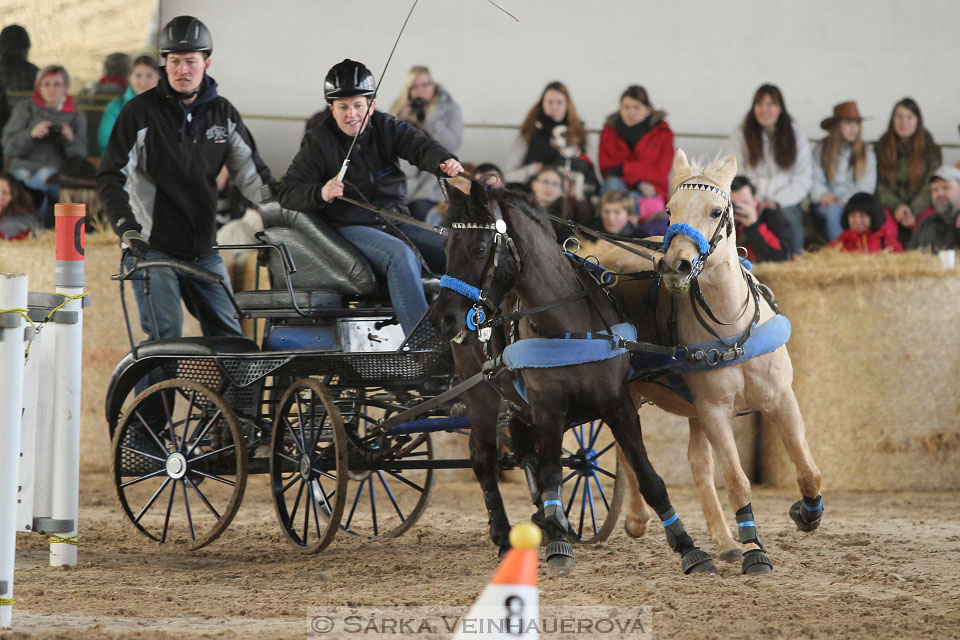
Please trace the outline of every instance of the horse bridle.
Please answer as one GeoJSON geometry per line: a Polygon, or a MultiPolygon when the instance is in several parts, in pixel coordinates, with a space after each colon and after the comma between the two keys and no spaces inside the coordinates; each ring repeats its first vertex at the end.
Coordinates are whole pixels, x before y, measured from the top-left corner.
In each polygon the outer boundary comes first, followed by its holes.
{"type": "Polygon", "coordinates": [[[688,236],[697,246],[700,254],[695,262],[687,281],[691,283],[690,296],[693,313],[700,324],[711,334],[721,342],[728,345],[728,349],[724,351],[713,349],[711,353],[701,353],[699,359],[705,360],[707,364],[713,366],[722,362],[739,359],[743,353],[743,345],[753,334],[760,320],[760,306],[759,301],[761,293],[757,284],[748,274],[741,261],[741,269],[749,290],[740,312],[735,319],[728,322],[720,320],[712,310],[699,286],[698,277],[702,270],[708,257],[713,253],[718,245],[723,231],[728,238],[733,233],[732,206],[729,193],[713,185],[698,183],[686,183],[678,186],[677,191],[688,190],[707,191],[721,195],[726,200],[726,205],[709,242],[696,228],[684,223],[671,224],[665,232],[662,253],[666,252],[673,237],[680,234],[688,236]],[[707,323],[700,313],[698,307],[703,308],[710,320],[721,326],[728,326],[742,318],[752,299],[754,303],[754,313],[750,324],[742,334],[735,339],[732,345],[707,323]]]}
{"type": "Polygon", "coordinates": [[[718,186],[700,183],[685,183],[677,186],[677,191],[691,190],[711,192],[720,195],[724,198],[726,205],[710,240],[706,239],[700,231],[690,225],[683,223],[670,224],[665,233],[661,253],[666,253],[673,238],[677,235],[684,235],[690,238],[697,246],[700,255],[694,261],[693,268],[686,282],[696,279],[701,272],[708,257],[714,252],[720,241],[721,235],[725,229],[727,238],[733,233],[732,206],[729,194],[718,186]]]}
{"type": "Polygon", "coordinates": [[[454,229],[470,229],[494,232],[487,247],[489,256],[484,269],[479,288],[447,274],[442,276],[440,286],[454,291],[466,297],[475,303],[466,315],[466,327],[472,331],[483,328],[499,311],[499,304],[490,299],[489,293],[504,246],[508,247],[517,266],[518,274],[523,266],[515,243],[508,233],[507,225],[498,202],[492,199],[488,204],[488,208],[495,221],[487,224],[454,222],[450,225],[454,229]]]}

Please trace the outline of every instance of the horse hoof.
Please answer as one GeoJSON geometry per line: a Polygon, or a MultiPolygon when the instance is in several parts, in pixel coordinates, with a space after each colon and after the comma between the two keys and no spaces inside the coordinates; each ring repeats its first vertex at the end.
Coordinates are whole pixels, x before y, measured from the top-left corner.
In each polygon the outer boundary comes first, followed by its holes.
{"type": "Polygon", "coordinates": [[[682,569],[684,574],[688,575],[692,573],[705,573],[716,574],[717,570],[709,554],[701,549],[697,548],[693,548],[682,555],[682,569]]]}
{"type": "Polygon", "coordinates": [[[635,539],[643,536],[647,529],[648,523],[648,519],[632,519],[628,517],[624,523],[624,529],[628,536],[635,539]]]}
{"type": "Polygon", "coordinates": [[[575,560],[572,546],[564,540],[560,539],[551,541],[547,544],[545,555],[548,568],[551,573],[558,576],[565,576],[572,572],[575,566],[575,560]]]}
{"type": "Polygon", "coordinates": [[[504,546],[500,546],[498,553],[498,560],[502,561],[506,554],[510,549],[511,547],[508,545],[504,546]]]}
{"type": "Polygon", "coordinates": [[[719,559],[725,562],[731,563],[735,563],[741,561],[743,554],[740,548],[735,547],[726,551],[721,552],[719,555],[719,559]]]}
{"type": "Polygon", "coordinates": [[[763,549],[752,549],[743,554],[742,573],[746,575],[762,575],[767,574],[773,571],[773,565],[763,549]]]}
{"type": "Polygon", "coordinates": [[[799,500],[790,507],[789,514],[791,518],[795,523],[800,531],[811,532],[817,529],[820,525],[823,514],[823,510],[822,505],[818,510],[811,511],[805,508],[802,500],[799,500]]]}

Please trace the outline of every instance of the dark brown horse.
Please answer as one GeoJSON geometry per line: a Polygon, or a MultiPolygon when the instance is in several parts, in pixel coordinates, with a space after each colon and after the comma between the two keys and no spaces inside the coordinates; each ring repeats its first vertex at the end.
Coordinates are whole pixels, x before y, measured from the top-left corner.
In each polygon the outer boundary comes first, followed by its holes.
{"type": "MultiPolygon", "coordinates": [[[[558,246],[553,229],[546,216],[509,191],[495,190],[487,193],[479,183],[473,183],[469,196],[451,188],[448,221],[452,227],[447,242],[447,285],[431,309],[431,320],[442,339],[458,339],[457,357],[478,338],[495,339],[489,327],[508,291],[517,294],[521,310],[531,310],[566,297],[569,301],[526,317],[519,325],[520,340],[556,334],[600,333],[622,321],[614,304],[601,293],[574,298],[594,282],[569,262],[558,246]]],[[[587,342],[595,355],[599,342],[607,346],[606,354],[573,364],[545,367],[515,360],[513,368],[525,387],[530,431],[529,444],[536,456],[532,492],[547,542],[546,559],[551,571],[568,572],[573,566],[573,548],[563,539],[568,529],[561,495],[562,473],[561,461],[563,432],[577,420],[600,418],[608,424],[636,476],[640,493],[662,520],[670,548],[681,555],[684,573],[716,571],[709,555],[695,546],[672,506],[663,481],[652,467],[643,444],[637,411],[626,386],[630,360],[608,332],[606,339],[550,340],[553,355],[587,342]]],[[[476,387],[466,397],[471,419],[471,459],[490,514],[491,539],[502,549],[508,548],[509,525],[497,484],[496,461],[498,455],[495,436],[491,438],[491,415],[495,421],[499,394],[487,387],[476,387]]],[[[514,385],[503,375],[495,383],[503,394],[515,393],[514,385]]]]}

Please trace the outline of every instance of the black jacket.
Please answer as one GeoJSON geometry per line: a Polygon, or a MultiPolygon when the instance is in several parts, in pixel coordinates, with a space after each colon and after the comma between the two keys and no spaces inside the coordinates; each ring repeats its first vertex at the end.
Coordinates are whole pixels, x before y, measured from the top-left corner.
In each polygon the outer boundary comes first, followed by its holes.
{"type": "Polygon", "coordinates": [[[958,211],[953,211],[945,215],[935,212],[920,221],[909,242],[905,249],[925,249],[935,253],[941,250],[960,248],[960,232],[956,225],[958,211]]]}
{"type": "Polygon", "coordinates": [[[269,171],[257,153],[255,143],[243,124],[238,111],[224,98],[218,96],[216,82],[206,75],[195,102],[187,107],[172,90],[162,73],[158,86],[130,100],[121,111],[112,132],[98,175],[99,196],[117,235],[136,228],[148,239],[151,247],[181,259],[194,260],[213,253],[211,246],[215,243],[217,200],[216,176],[225,164],[235,184],[248,199],[259,203],[259,187],[273,181],[269,171]]]}
{"type": "MultiPolygon", "coordinates": [[[[398,163],[400,157],[424,171],[437,172],[440,164],[456,156],[414,127],[385,113],[374,111],[364,131],[358,138],[344,178],[344,195],[360,201],[369,200],[375,207],[405,212],[406,178],[398,163]]],[[[374,225],[378,223],[375,214],[338,200],[327,203],[321,197],[322,187],[338,174],[353,138],[341,132],[330,112],[318,125],[305,134],[299,150],[278,189],[280,203],[285,208],[298,211],[321,213],[327,220],[337,226],[354,225],[374,225]]]]}
{"type": "Polygon", "coordinates": [[[749,227],[745,228],[737,224],[737,243],[747,249],[748,259],[752,262],[785,261],[792,258],[792,240],[793,234],[791,226],[782,213],[777,209],[766,208],[761,211],[757,221],[749,227]]]}

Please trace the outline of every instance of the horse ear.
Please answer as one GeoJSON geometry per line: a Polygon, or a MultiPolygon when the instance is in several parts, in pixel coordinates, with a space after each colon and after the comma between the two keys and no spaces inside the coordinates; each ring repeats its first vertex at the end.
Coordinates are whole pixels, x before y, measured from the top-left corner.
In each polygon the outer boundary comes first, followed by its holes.
{"type": "Polygon", "coordinates": [[[673,165],[674,173],[686,172],[690,166],[687,156],[683,150],[677,147],[675,154],[673,165]]]}
{"type": "Polygon", "coordinates": [[[721,180],[720,185],[726,188],[729,188],[737,174],[738,169],[736,155],[730,155],[721,159],[718,164],[717,170],[718,176],[721,180]]]}
{"type": "Polygon", "coordinates": [[[467,206],[469,200],[468,196],[455,186],[451,184],[448,184],[447,193],[451,205],[456,205],[467,206]]]}
{"type": "Polygon", "coordinates": [[[486,190],[482,184],[478,181],[471,181],[470,197],[485,205],[487,202],[487,195],[486,190]]]}

